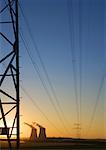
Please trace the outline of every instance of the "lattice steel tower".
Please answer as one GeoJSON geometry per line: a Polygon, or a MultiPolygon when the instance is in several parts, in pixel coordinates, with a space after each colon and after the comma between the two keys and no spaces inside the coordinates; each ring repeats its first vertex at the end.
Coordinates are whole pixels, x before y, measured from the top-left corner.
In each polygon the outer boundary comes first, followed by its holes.
{"type": "Polygon", "coordinates": [[[18,0],[2,0],[0,3],[0,49],[2,49],[2,51],[0,55],[0,114],[1,112],[0,121],[0,137],[2,134],[2,137],[5,136],[8,142],[9,148],[7,149],[12,149],[13,145],[12,142],[14,139],[16,149],[19,149],[20,139],[20,108],[19,85],[19,31],[18,12],[18,0]]]}

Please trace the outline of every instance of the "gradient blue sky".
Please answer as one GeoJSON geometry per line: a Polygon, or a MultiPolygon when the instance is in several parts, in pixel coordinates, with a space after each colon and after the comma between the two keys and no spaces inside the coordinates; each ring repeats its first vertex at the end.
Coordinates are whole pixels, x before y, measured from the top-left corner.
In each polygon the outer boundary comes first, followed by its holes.
{"type": "MultiPolygon", "coordinates": [[[[74,59],[75,69],[76,67],[76,80],[77,84],[78,104],[80,100],[80,61],[81,63],[81,71],[82,95],[81,99],[82,103],[82,108],[81,112],[82,120],[82,137],[101,138],[106,138],[106,132],[105,128],[106,122],[106,118],[105,95],[105,88],[106,90],[105,81],[103,86],[97,107],[94,120],[91,127],[90,132],[86,135],[94,108],[99,88],[100,88],[102,79],[105,72],[106,56],[105,47],[106,49],[106,31],[105,27],[106,25],[106,0],[24,0],[20,0],[20,4],[29,24],[33,37],[36,43],[42,59],[48,72],[50,78],[62,109],[66,118],[67,122],[63,119],[67,128],[71,131],[69,134],[64,130],[63,126],[60,122],[56,113],[48,98],[47,94],[42,86],[37,74],[34,69],[28,56],[22,41],[20,37],[20,56],[21,76],[20,74],[21,83],[47,116],[53,122],[63,131],[62,135],[57,132],[47,121],[33,105],[21,90],[22,101],[21,108],[22,106],[22,129],[24,134],[26,127],[23,129],[25,125],[23,125],[24,121],[31,123],[33,121],[37,121],[47,127],[48,136],[71,136],[75,137],[74,123],[78,122],[77,121],[76,107],[75,96],[75,86],[72,61],[74,59]],[[72,56],[72,51],[74,55],[74,58],[72,56]],[[80,54],[80,49],[81,51],[81,57],[80,54]]],[[[51,92],[44,73],[41,67],[41,64],[38,57],[33,44],[32,40],[30,36],[25,22],[21,12],[19,16],[20,22],[20,31],[23,35],[27,43],[32,58],[38,65],[49,90],[51,92]]],[[[29,136],[29,130],[27,134],[29,136]]],[[[54,102],[56,103],[54,99],[53,97],[54,102]]]]}

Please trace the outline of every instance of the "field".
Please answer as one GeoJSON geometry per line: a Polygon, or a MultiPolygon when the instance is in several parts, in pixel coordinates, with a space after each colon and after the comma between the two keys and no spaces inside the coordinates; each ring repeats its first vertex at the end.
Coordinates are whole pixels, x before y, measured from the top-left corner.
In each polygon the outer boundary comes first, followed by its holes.
{"type": "MultiPolygon", "coordinates": [[[[77,149],[84,150],[105,150],[106,148],[106,141],[104,140],[81,140],[65,139],[49,139],[45,142],[37,142],[35,143],[27,141],[21,141],[20,148],[20,150],[43,150],[41,149],[47,150],[51,150],[49,149],[56,150],[79,150],[77,149]]],[[[2,150],[9,150],[8,147],[8,143],[5,141],[1,141],[0,148],[2,150]]],[[[12,142],[12,147],[15,147],[15,142],[12,142]]],[[[14,149],[16,148],[11,148],[14,149]]]]}

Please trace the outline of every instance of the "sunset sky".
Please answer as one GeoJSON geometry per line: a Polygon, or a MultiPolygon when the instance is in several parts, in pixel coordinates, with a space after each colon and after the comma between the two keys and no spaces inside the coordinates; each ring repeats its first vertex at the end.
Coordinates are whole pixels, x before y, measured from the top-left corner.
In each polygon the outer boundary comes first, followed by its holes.
{"type": "MultiPolygon", "coordinates": [[[[19,0],[19,12],[20,46],[20,77],[21,117],[21,137],[29,137],[30,133],[30,128],[25,125],[24,122],[31,124],[33,122],[37,122],[46,128],[47,132],[47,136],[60,137],[76,137],[76,123],[81,123],[81,138],[106,138],[106,98],[106,82],[105,78],[106,70],[106,41],[106,1],[104,0],[19,0]]],[[[5,53],[4,48],[6,44],[2,43],[0,46],[0,60],[5,53]]],[[[5,31],[5,27],[0,25],[0,30],[5,31]]],[[[8,35],[12,38],[9,32],[10,28],[7,28],[8,35]]],[[[7,47],[6,53],[10,50],[7,47]]],[[[11,124],[11,117],[8,122],[11,124]]],[[[3,20],[3,16],[0,19],[3,20]]],[[[2,1],[2,6],[4,2],[2,1]]]]}

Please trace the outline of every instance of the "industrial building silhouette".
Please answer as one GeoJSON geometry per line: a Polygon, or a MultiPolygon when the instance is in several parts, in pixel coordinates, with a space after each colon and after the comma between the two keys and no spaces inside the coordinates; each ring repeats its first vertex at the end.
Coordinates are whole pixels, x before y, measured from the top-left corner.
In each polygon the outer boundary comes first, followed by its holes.
{"type": "Polygon", "coordinates": [[[32,125],[28,123],[24,123],[31,128],[31,133],[29,139],[29,141],[36,142],[36,141],[45,142],[47,137],[46,134],[46,128],[45,128],[39,124],[35,122],[33,122],[32,125]],[[39,128],[39,134],[37,137],[37,130],[35,126],[38,126],[39,128]]]}

